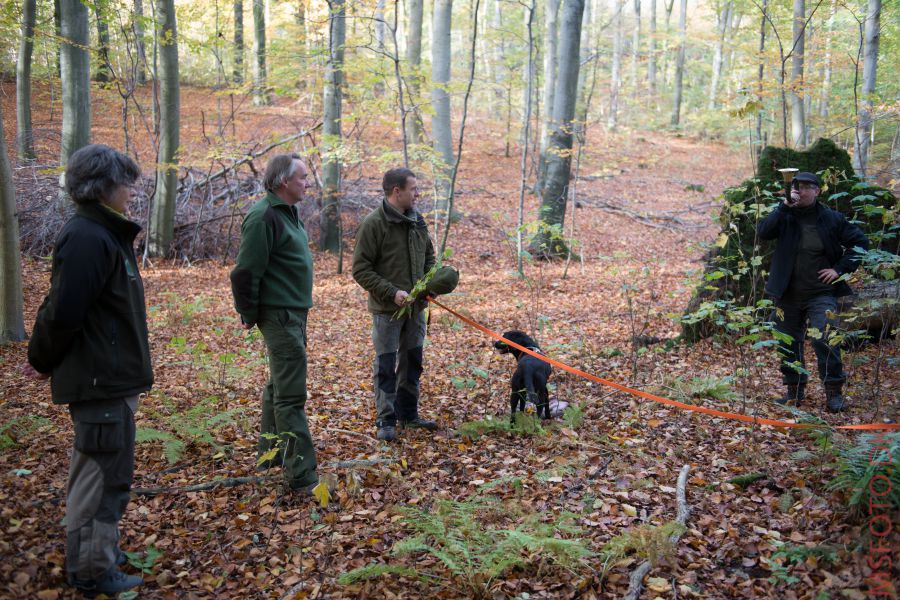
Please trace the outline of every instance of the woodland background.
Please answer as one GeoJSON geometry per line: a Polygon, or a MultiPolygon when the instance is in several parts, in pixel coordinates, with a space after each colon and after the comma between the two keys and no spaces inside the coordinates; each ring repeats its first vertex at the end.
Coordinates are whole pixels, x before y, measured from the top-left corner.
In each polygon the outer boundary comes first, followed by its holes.
{"type": "Polygon", "coordinates": [[[140,408],[136,492],[121,527],[132,570],[145,573],[144,597],[533,597],[746,597],[829,598],[896,597],[900,435],[761,427],[670,409],[554,370],[552,395],[570,405],[563,417],[543,424],[529,416],[509,426],[507,388],[513,362],[492,352],[489,339],[437,309],[431,313],[421,409],[444,426],[436,436],[410,431],[389,447],[374,440],[369,328],[363,293],[345,271],[358,222],[381,201],[381,172],[406,163],[419,174],[432,235],[462,274],[460,287],[441,301],[498,331],[520,328],[534,335],[548,355],[610,380],[682,401],[734,412],[829,425],[891,421],[898,417],[896,321],[867,328],[859,323],[897,305],[898,62],[896,2],[644,0],[228,2],[25,0],[0,5],[0,163],[2,298],[0,365],[0,591],[11,597],[71,598],[63,580],[63,506],[72,428],[66,411],[50,403],[48,386],[19,376],[34,313],[47,290],[53,240],[72,210],[57,181],[69,154],[89,141],[107,143],[134,156],[144,170],[143,189],[130,214],[147,232],[139,239],[157,384],[140,408]],[[768,144],[800,153],[821,137],[850,153],[848,165],[827,171],[829,203],[847,200],[874,242],[853,285],[888,290],[846,313],[849,414],[828,415],[818,386],[799,410],[773,404],[781,390],[766,301],[735,291],[764,278],[769,249],[741,232],[779,198],[774,165],[759,158],[768,144]],[[285,494],[277,477],[259,477],[254,465],[259,391],[266,377],[264,346],[256,331],[244,332],[233,311],[227,277],[237,248],[241,216],[261,192],[260,174],[272,152],[297,151],[312,165],[317,194],[300,209],[314,242],[316,277],[310,323],[310,423],[330,498],[313,501],[285,494]],[[681,332],[699,321],[710,326],[691,344],[681,332]]]}

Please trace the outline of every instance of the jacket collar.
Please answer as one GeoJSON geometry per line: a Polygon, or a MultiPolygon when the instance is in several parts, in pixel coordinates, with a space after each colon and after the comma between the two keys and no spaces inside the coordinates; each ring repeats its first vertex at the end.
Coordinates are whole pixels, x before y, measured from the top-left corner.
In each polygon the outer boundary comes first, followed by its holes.
{"type": "Polygon", "coordinates": [[[117,235],[127,240],[132,241],[142,229],[140,225],[130,220],[124,215],[120,214],[99,202],[83,205],[77,205],[75,214],[99,223],[117,235]]]}
{"type": "Polygon", "coordinates": [[[402,214],[385,199],[382,204],[383,211],[387,220],[393,223],[403,223],[416,224],[418,221],[418,214],[414,209],[410,209],[407,213],[402,214]]]}

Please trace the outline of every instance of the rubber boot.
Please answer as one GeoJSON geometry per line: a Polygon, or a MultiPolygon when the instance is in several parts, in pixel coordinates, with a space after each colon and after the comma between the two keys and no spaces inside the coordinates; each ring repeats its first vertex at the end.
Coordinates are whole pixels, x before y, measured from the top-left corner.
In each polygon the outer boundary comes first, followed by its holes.
{"type": "Polygon", "coordinates": [[[843,383],[830,383],[825,384],[826,404],[827,411],[834,413],[847,411],[849,407],[848,403],[843,399],[842,392],[843,383]]]}
{"type": "Polygon", "coordinates": [[[786,392],[784,396],[776,400],[776,403],[783,405],[799,406],[804,398],[805,396],[805,391],[806,383],[801,383],[797,384],[786,384],[786,392]]]}

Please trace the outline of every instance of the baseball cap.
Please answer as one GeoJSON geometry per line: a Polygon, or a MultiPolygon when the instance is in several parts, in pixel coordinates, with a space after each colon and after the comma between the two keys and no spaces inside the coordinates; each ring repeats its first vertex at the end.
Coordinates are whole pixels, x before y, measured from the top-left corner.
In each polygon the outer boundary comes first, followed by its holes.
{"type": "Polygon", "coordinates": [[[808,172],[799,172],[794,176],[793,181],[796,182],[801,182],[812,183],[819,187],[821,187],[820,181],[816,174],[808,172]]]}

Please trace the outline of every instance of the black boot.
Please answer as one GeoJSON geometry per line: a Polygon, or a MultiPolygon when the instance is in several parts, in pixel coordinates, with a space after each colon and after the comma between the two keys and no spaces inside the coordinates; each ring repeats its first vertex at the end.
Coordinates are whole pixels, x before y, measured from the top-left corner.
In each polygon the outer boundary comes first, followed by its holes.
{"type": "Polygon", "coordinates": [[[776,400],[776,403],[783,405],[790,404],[788,405],[799,406],[805,395],[805,391],[806,383],[800,383],[798,384],[786,384],[786,392],[784,396],[776,400]]]}
{"type": "Polygon", "coordinates": [[[825,391],[828,411],[834,413],[847,411],[849,407],[848,403],[843,399],[842,392],[843,383],[839,382],[840,383],[829,383],[825,384],[825,391]]]}

